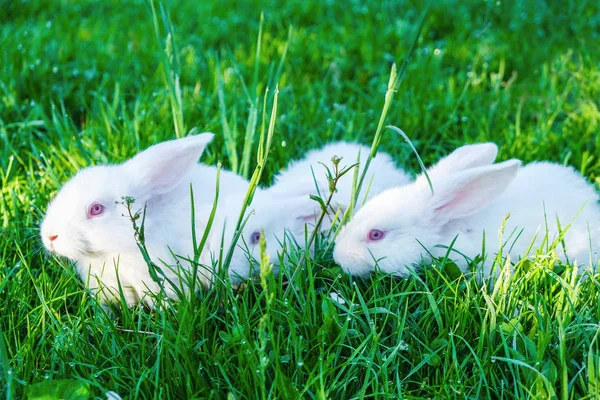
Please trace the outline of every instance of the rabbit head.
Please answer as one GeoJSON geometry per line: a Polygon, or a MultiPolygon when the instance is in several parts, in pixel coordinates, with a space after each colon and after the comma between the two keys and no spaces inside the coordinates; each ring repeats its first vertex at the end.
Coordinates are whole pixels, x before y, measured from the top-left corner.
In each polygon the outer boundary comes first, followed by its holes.
{"type": "Polygon", "coordinates": [[[75,260],[83,259],[88,255],[102,253],[109,249],[121,248],[125,245],[130,251],[135,247],[135,243],[131,240],[131,222],[124,217],[125,209],[122,205],[122,196],[134,194],[130,185],[130,178],[124,177],[122,169],[115,166],[97,166],[81,170],[70,180],[65,184],[49,205],[41,226],[41,238],[46,249],[54,253],[75,260]]]}
{"type": "Polygon", "coordinates": [[[213,139],[213,134],[207,133],[176,140],[164,142],[151,147],[122,164],[106,166],[94,166],[81,170],[65,184],[49,205],[41,226],[41,238],[46,249],[53,253],[77,261],[78,271],[84,280],[87,271],[101,277],[106,269],[114,268],[112,264],[123,258],[129,265],[122,265],[124,276],[140,274],[137,278],[142,278],[148,272],[134,239],[132,225],[122,199],[126,195],[135,198],[133,213],[143,209],[146,204],[156,203],[155,207],[148,206],[146,217],[146,234],[150,240],[159,241],[165,237],[161,207],[157,204],[163,202],[168,207],[168,197],[181,183],[197,161],[206,146],[213,139]]]}
{"type": "Polygon", "coordinates": [[[305,247],[305,233],[310,234],[320,214],[321,209],[319,203],[311,199],[308,193],[303,195],[296,193],[287,194],[273,193],[271,189],[256,191],[247,220],[244,226],[235,251],[237,255],[232,262],[229,270],[240,271],[248,270],[248,264],[259,259],[259,242],[263,234],[266,241],[266,249],[270,262],[279,265],[279,256],[284,245],[288,248],[296,245],[301,248],[305,247]]]}

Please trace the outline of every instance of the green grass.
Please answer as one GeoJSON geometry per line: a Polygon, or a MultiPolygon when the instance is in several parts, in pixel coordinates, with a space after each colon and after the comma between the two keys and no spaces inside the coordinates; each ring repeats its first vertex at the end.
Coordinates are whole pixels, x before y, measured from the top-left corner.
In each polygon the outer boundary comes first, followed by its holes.
{"type": "MultiPolygon", "coordinates": [[[[167,2],[150,4],[143,1],[0,1],[0,370],[1,392],[8,398],[23,396],[30,385],[49,380],[74,379],[89,385],[91,395],[103,398],[109,389],[129,398],[362,398],[592,398],[600,392],[600,313],[598,276],[579,282],[570,271],[554,271],[552,254],[541,254],[533,263],[518,263],[514,277],[503,276],[490,288],[456,276],[441,264],[412,279],[397,280],[381,275],[354,281],[342,273],[326,251],[297,268],[294,259],[279,278],[268,274],[236,291],[223,282],[169,307],[126,309],[112,320],[81,284],[69,262],[45,254],[38,238],[39,224],[48,201],[77,169],[95,163],[120,162],[151,144],[185,134],[192,128],[218,133],[203,162],[234,167],[249,178],[254,168],[262,121],[269,122],[275,84],[279,82],[278,109],[272,144],[261,183],[266,184],[291,159],[330,140],[355,139],[370,145],[378,125],[392,61],[400,65],[408,53],[424,8],[417,2],[272,2],[167,2]],[[329,294],[338,292],[346,304],[335,303],[329,294]]],[[[596,0],[563,2],[513,1],[434,2],[419,42],[385,120],[404,129],[427,165],[463,143],[489,140],[500,144],[499,159],[550,160],[573,165],[593,182],[600,183],[600,6],[596,0]]],[[[392,131],[384,131],[380,146],[411,172],[419,169],[410,148],[392,131]]]]}

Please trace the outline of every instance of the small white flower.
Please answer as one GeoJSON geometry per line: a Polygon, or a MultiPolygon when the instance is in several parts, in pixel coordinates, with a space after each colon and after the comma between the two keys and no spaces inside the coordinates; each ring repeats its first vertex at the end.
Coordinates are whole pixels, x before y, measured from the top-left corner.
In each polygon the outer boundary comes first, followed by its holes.
{"type": "Polygon", "coordinates": [[[341,305],[347,304],[346,303],[346,301],[342,298],[340,294],[336,292],[329,293],[332,300],[341,305]]]}
{"type": "Polygon", "coordinates": [[[122,400],[122,399],[116,392],[112,391],[108,391],[107,393],[106,391],[106,396],[107,400],[122,400]]]}

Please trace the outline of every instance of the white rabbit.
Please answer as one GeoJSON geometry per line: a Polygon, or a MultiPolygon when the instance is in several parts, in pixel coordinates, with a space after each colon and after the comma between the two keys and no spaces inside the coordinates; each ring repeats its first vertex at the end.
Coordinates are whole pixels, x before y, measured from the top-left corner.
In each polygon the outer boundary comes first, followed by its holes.
{"type": "MultiPolygon", "coordinates": [[[[173,255],[193,258],[190,189],[191,183],[194,194],[195,224],[198,242],[202,236],[215,197],[216,167],[197,164],[198,159],[214,135],[207,133],[156,144],[120,165],[94,166],[81,170],[65,184],[50,204],[41,226],[41,239],[48,250],[76,261],[77,272],[90,288],[101,293],[103,300],[108,301],[120,296],[118,288],[120,282],[127,304],[133,305],[149,291],[156,292],[160,290],[159,284],[154,281],[135,241],[133,227],[120,198],[124,196],[134,196],[133,212],[146,208],[145,223],[145,243],[152,259],[173,283],[185,291],[185,283],[180,278],[183,273],[162,264],[177,265],[173,255]]],[[[220,194],[245,193],[249,182],[231,172],[221,171],[220,194]]],[[[211,280],[210,271],[200,270],[198,279],[205,284],[211,280]]],[[[174,298],[176,292],[170,284],[165,283],[166,294],[174,298]]],[[[189,272],[190,263],[180,258],[181,266],[189,272]]]]}
{"type": "MultiPolygon", "coordinates": [[[[258,259],[259,253],[257,245],[262,231],[264,231],[270,261],[277,266],[279,262],[278,255],[285,241],[294,241],[301,249],[305,244],[305,228],[310,236],[313,226],[321,212],[320,204],[311,199],[310,195],[320,193],[320,197],[326,200],[329,192],[326,170],[319,162],[325,164],[332,170],[331,160],[333,156],[343,157],[340,167],[354,165],[360,156],[360,169],[370,153],[369,147],[355,143],[335,142],[318,149],[310,151],[302,160],[292,162],[287,169],[276,177],[276,183],[267,189],[258,189],[249,208],[250,214],[234,253],[234,257],[230,265],[230,277],[235,281],[235,276],[248,277],[253,258],[258,259]]],[[[389,155],[380,151],[377,156],[371,161],[356,208],[360,208],[364,201],[366,194],[366,199],[389,188],[410,183],[409,175],[397,167],[389,155]]],[[[351,202],[354,170],[351,170],[339,180],[332,204],[334,209],[341,207],[343,212],[351,202]]],[[[322,230],[328,230],[332,223],[331,216],[323,221],[322,230]]],[[[239,207],[226,207],[237,212],[239,207]]]]}
{"type": "Polygon", "coordinates": [[[489,277],[494,258],[500,248],[498,237],[503,218],[510,213],[504,232],[503,255],[509,254],[512,260],[528,256],[528,249],[533,242],[533,251],[541,246],[546,235],[551,244],[559,235],[558,219],[563,230],[572,222],[564,236],[565,250],[559,245],[556,250],[563,260],[565,251],[570,261],[588,265],[597,263],[597,253],[600,248],[600,215],[599,196],[591,185],[572,168],[550,163],[533,163],[521,168],[521,161],[513,160],[487,166],[492,158],[488,156],[483,163],[473,161],[486,152],[475,146],[467,146],[457,150],[429,170],[434,190],[432,194],[424,176],[419,177],[413,184],[385,191],[368,202],[340,232],[334,248],[334,259],[347,273],[358,276],[370,273],[377,266],[384,272],[400,276],[409,275],[409,269],[417,269],[422,261],[431,262],[430,252],[434,257],[443,257],[454,239],[453,251],[449,256],[464,272],[469,264],[464,255],[472,259],[482,252],[483,235],[485,231],[485,256],[482,274],[489,277]]]}

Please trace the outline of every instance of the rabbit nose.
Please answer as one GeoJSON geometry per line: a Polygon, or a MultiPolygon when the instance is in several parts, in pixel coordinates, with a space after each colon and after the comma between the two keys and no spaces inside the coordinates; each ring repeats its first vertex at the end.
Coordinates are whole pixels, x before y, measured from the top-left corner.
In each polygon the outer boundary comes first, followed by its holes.
{"type": "Polygon", "coordinates": [[[56,235],[50,235],[48,238],[51,242],[57,239],[58,237],[58,235],[54,234],[56,235]]]}

